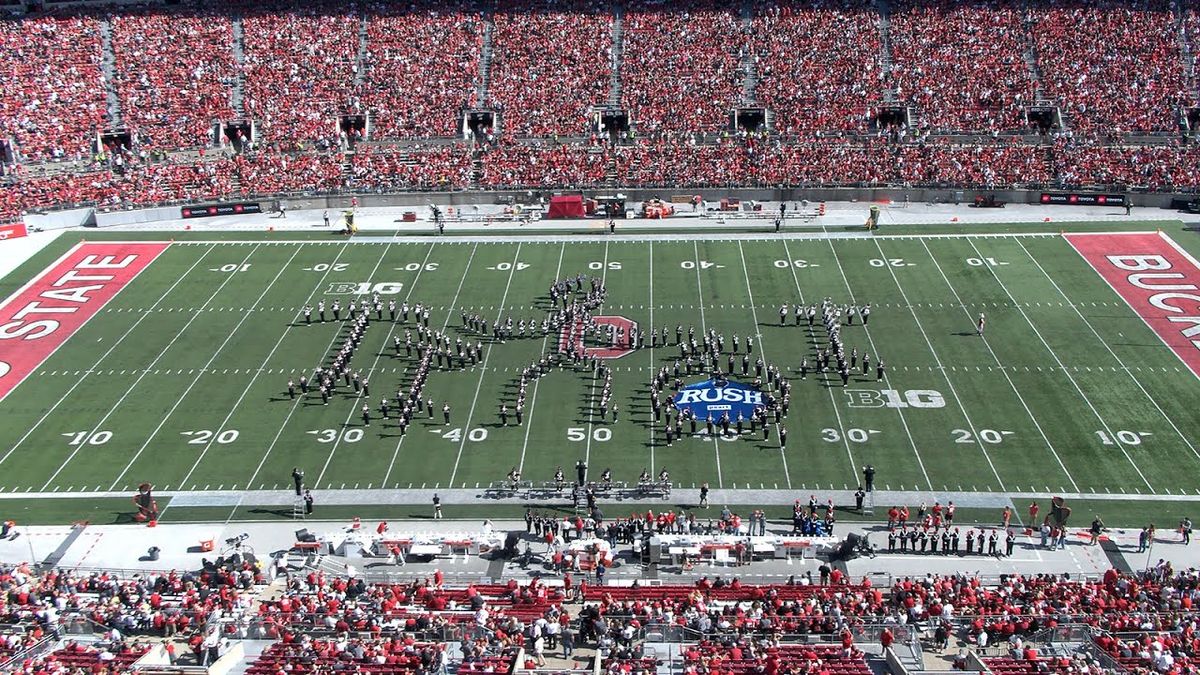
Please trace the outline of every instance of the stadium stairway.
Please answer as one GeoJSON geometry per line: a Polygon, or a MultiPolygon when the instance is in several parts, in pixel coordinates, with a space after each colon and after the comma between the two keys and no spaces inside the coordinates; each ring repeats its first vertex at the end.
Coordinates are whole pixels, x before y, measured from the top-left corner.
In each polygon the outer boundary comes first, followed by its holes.
{"type": "Polygon", "coordinates": [[[1195,55],[1194,50],[1195,46],[1189,43],[1184,21],[1183,10],[1177,4],[1173,6],[1177,37],[1180,47],[1180,58],[1184,71],[1189,91],[1195,99],[1200,99],[1200,83],[1197,82],[1195,68],[1195,55]]]}
{"type": "Polygon", "coordinates": [[[102,52],[101,65],[103,86],[106,94],[107,108],[107,123],[110,128],[120,128],[123,123],[120,102],[116,87],[117,76],[116,67],[116,60],[112,36],[112,26],[109,20],[105,19],[100,21],[99,26],[102,52]]]}
{"type": "Polygon", "coordinates": [[[623,58],[623,21],[624,15],[623,8],[615,7],[611,32],[612,36],[610,88],[607,103],[610,107],[616,108],[620,106],[622,91],[621,67],[623,58]]]}
{"type": "Polygon", "coordinates": [[[490,81],[490,68],[493,56],[493,44],[494,22],[490,16],[484,20],[484,31],[479,66],[479,71],[477,83],[477,105],[485,106],[487,101],[490,81]]]}
{"type": "Polygon", "coordinates": [[[1035,101],[1046,101],[1042,85],[1042,78],[1037,51],[1033,38],[1033,22],[1026,19],[1023,23],[1022,37],[1025,44],[1023,55],[1026,66],[1027,75],[1034,82],[1034,95],[1035,101]]]}
{"type": "Polygon", "coordinates": [[[885,80],[888,84],[883,89],[883,101],[887,104],[895,104],[897,100],[895,86],[890,74],[892,70],[893,59],[890,38],[890,9],[882,1],[878,8],[879,14],[878,31],[879,29],[881,50],[880,59],[882,69],[885,75],[885,80]]]}
{"type": "Polygon", "coordinates": [[[230,105],[239,118],[244,118],[244,92],[245,74],[244,65],[245,61],[244,44],[244,25],[242,16],[235,16],[232,21],[232,50],[236,67],[236,74],[231,91],[231,98],[230,105]]]}
{"type": "MultiPolygon", "coordinates": [[[[751,41],[743,38],[742,43],[746,45],[740,66],[743,74],[742,91],[742,105],[753,105],[756,101],[757,71],[756,52],[750,47],[751,41]]],[[[748,3],[743,3],[741,11],[741,26],[745,37],[753,35],[753,17],[752,6],[748,3]]]]}
{"type": "Polygon", "coordinates": [[[359,13],[358,44],[355,65],[355,76],[354,85],[356,89],[362,86],[365,77],[366,63],[368,48],[367,15],[364,13],[359,13]]]}

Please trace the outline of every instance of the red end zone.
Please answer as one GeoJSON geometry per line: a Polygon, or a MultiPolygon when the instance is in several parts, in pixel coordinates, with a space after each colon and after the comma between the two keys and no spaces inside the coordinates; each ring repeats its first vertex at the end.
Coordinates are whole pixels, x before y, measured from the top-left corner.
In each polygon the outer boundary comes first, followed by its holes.
{"type": "Polygon", "coordinates": [[[1066,234],[1065,238],[1196,375],[1200,378],[1200,265],[1167,236],[1157,233],[1124,233],[1098,235],[1066,234]]]}
{"type": "Polygon", "coordinates": [[[170,244],[164,243],[84,243],[75,247],[57,262],[0,306],[0,400],[10,392],[127,284],[151,263],[170,244]]]}

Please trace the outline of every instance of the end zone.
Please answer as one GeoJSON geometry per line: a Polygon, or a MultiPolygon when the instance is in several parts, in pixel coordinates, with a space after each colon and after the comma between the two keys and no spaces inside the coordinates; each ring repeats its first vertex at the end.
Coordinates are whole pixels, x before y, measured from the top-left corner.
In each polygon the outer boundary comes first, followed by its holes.
{"type": "Polygon", "coordinates": [[[1200,265],[1164,233],[1144,232],[1140,233],[1078,234],[1063,234],[1066,240],[1180,359],[1196,376],[1200,378],[1200,265]]]}
{"type": "Polygon", "coordinates": [[[0,401],[4,398],[171,244],[160,242],[138,242],[134,243],[81,243],[0,305],[0,401]]]}

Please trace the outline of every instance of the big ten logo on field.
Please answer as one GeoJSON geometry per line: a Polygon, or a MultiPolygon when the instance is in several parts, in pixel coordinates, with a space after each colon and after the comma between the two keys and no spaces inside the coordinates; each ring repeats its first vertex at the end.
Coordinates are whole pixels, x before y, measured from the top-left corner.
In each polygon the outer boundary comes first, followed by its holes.
{"type": "Polygon", "coordinates": [[[892,389],[875,390],[865,389],[847,389],[842,391],[847,396],[846,406],[857,408],[880,408],[884,407],[895,408],[945,408],[945,400],[942,394],[935,390],[914,389],[901,391],[892,389]]]}
{"type": "Polygon", "coordinates": [[[326,295],[369,295],[375,293],[382,295],[392,295],[399,294],[403,288],[403,282],[334,282],[329,284],[326,295]]]}

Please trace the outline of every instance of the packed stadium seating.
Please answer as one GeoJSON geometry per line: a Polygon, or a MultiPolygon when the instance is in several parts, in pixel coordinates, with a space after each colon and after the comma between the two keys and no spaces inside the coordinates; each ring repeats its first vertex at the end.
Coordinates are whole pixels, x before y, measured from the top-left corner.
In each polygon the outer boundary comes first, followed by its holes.
{"type": "Polygon", "coordinates": [[[881,42],[873,3],[861,0],[843,3],[821,2],[811,3],[779,0],[756,9],[753,21],[757,78],[756,94],[759,101],[774,113],[775,127],[781,133],[789,135],[819,130],[834,131],[866,131],[872,112],[880,102],[883,79],[881,42]]]}
{"type": "MultiPolygon", "coordinates": [[[[25,210],[93,204],[106,208],[282,192],[521,188],[878,185],[996,188],[1012,186],[1107,186],[1113,189],[1195,190],[1197,151],[1178,134],[1182,114],[1198,103],[1194,55],[1200,46],[1200,5],[1159,0],[1059,0],[1024,8],[1008,0],[897,0],[891,3],[778,0],[746,9],[710,0],[639,1],[617,9],[602,2],[530,0],[490,7],[422,0],[384,6],[274,0],[223,13],[196,4],[112,9],[60,8],[0,22],[0,58],[7,86],[0,98],[0,218],[11,220],[25,210]],[[248,158],[173,156],[175,150],[211,145],[214,122],[241,118],[255,122],[254,150],[248,158]],[[613,138],[595,139],[590,110],[618,93],[633,131],[613,138]],[[446,147],[439,143],[462,136],[462,111],[479,105],[499,112],[497,135],[446,147]],[[1066,127],[1034,141],[1024,113],[1038,99],[1061,105],[1066,127]],[[118,125],[130,130],[137,147],[119,162],[95,148],[96,132],[118,125]],[[739,105],[763,105],[773,126],[768,134],[731,131],[730,110],[739,105]],[[911,105],[918,129],[877,132],[875,117],[887,105],[911,105]],[[371,142],[355,151],[339,126],[343,115],[365,115],[371,142]],[[50,179],[40,165],[54,160],[75,162],[50,179]],[[111,68],[112,100],[106,99],[104,72],[111,68]],[[395,142],[431,138],[416,149],[395,142]],[[613,73],[613,48],[619,43],[619,68],[613,73]]],[[[232,153],[225,144],[208,152],[232,153]]]]}
{"type": "Polygon", "coordinates": [[[609,93],[611,69],[612,16],[603,3],[526,2],[506,3],[494,16],[493,57],[489,90],[490,100],[502,113],[505,132],[517,136],[584,135],[588,127],[588,112],[592,105],[605,102],[609,93]]]}
{"type": "Polygon", "coordinates": [[[895,66],[891,74],[901,100],[914,102],[922,112],[921,124],[940,130],[1016,130],[1024,127],[1024,107],[1033,104],[1033,84],[1024,62],[1020,5],[1006,2],[964,3],[944,1],[903,0],[892,5],[890,24],[891,47],[895,66]]]}
{"type": "Polygon", "coordinates": [[[113,45],[119,79],[117,89],[126,127],[136,131],[141,146],[166,150],[189,147],[203,147],[211,143],[215,121],[232,119],[230,81],[237,75],[230,43],[232,29],[229,17],[213,12],[186,12],[156,10],[118,15],[112,21],[113,45]]]}
{"type": "Polygon", "coordinates": [[[389,6],[367,16],[367,62],[362,87],[362,99],[371,118],[372,138],[385,139],[456,135],[461,122],[460,111],[465,107],[478,104],[475,81],[479,74],[478,62],[483,40],[483,22],[477,13],[434,2],[425,2],[407,6],[389,6]]]}

